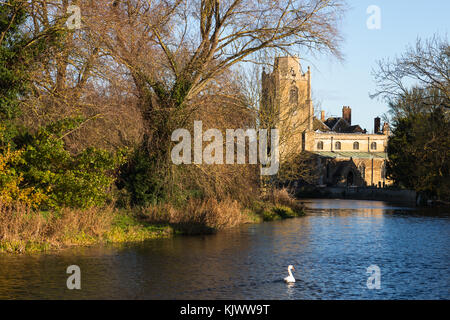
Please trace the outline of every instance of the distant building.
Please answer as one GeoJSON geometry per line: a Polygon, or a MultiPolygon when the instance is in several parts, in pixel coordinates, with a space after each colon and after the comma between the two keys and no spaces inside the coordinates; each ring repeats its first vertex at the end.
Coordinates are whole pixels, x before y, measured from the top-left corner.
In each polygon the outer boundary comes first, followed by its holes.
{"type": "Polygon", "coordinates": [[[342,107],[342,117],[325,117],[325,112],[321,111],[321,118],[314,117],[314,110],[311,98],[311,72],[309,66],[307,72],[303,73],[298,58],[294,57],[280,57],[275,60],[273,73],[262,72],[262,110],[264,110],[274,118],[266,117],[265,121],[278,126],[283,123],[282,134],[288,138],[280,144],[280,158],[283,165],[283,158],[290,154],[304,152],[310,153],[315,160],[314,168],[317,178],[315,185],[340,186],[374,186],[383,187],[391,183],[386,177],[386,166],[387,156],[386,149],[389,133],[389,127],[386,122],[381,129],[381,121],[378,117],[374,119],[374,133],[370,134],[359,126],[352,124],[352,109],[348,106],[342,107]]]}

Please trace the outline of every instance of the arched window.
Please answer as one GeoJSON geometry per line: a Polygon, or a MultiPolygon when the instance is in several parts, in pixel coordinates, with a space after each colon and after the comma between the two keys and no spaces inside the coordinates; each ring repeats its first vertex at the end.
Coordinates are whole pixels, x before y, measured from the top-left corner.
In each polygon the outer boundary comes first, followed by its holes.
{"type": "Polygon", "coordinates": [[[376,142],[372,142],[371,145],[371,150],[376,150],[377,148],[377,143],[376,142]]]}
{"type": "Polygon", "coordinates": [[[324,145],[322,141],[319,141],[317,144],[317,149],[319,150],[323,150],[324,145]]]}
{"type": "Polygon", "coordinates": [[[290,104],[294,104],[294,105],[298,104],[298,89],[297,87],[293,87],[290,89],[289,102],[290,104]]]}
{"type": "Polygon", "coordinates": [[[363,163],[359,165],[358,169],[360,173],[363,180],[365,179],[365,172],[366,168],[364,164],[365,163],[363,163]]]}
{"type": "Polygon", "coordinates": [[[337,141],[335,144],[335,149],[337,150],[341,150],[341,142],[337,141]]]}
{"type": "Polygon", "coordinates": [[[354,142],[353,145],[353,149],[355,150],[359,150],[359,142],[354,142]]]}

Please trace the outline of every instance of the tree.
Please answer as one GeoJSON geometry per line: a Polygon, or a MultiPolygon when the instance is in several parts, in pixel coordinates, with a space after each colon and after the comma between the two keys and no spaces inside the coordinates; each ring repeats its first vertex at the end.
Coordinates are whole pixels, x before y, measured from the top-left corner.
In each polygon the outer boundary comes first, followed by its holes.
{"type": "Polygon", "coordinates": [[[450,47],[447,40],[435,36],[424,42],[418,39],[415,48],[408,48],[405,54],[393,61],[386,60],[379,62],[379,69],[375,75],[379,86],[374,96],[382,96],[389,104],[389,113],[391,117],[392,133],[389,139],[387,151],[389,158],[387,169],[389,177],[393,179],[396,184],[442,199],[450,199],[449,170],[449,158],[450,138],[448,134],[450,127],[450,117],[449,113],[450,101],[449,91],[450,87],[450,47]]]}
{"type": "Polygon", "coordinates": [[[30,72],[49,51],[55,45],[63,31],[63,24],[61,19],[57,19],[52,23],[32,33],[26,27],[30,9],[28,1],[22,0],[10,0],[2,2],[0,9],[0,119],[5,127],[4,139],[11,142],[10,139],[15,130],[15,120],[21,112],[19,105],[31,91],[31,79],[30,72]]]}
{"type": "Polygon", "coordinates": [[[432,103],[419,103],[421,98],[427,99],[428,97],[421,94],[411,94],[411,86],[430,89],[431,96],[435,99],[439,99],[441,105],[445,108],[450,108],[450,46],[447,39],[434,34],[434,36],[427,40],[417,39],[415,46],[411,46],[407,48],[405,53],[394,59],[385,59],[378,62],[378,70],[374,70],[373,74],[378,87],[376,92],[370,96],[375,97],[380,97],[384,99],[389,103],[395,101],[390,109],[390,113],[393,119],[423,111],[416,108],[420,107],[426,110],[431,108],[437,106],[436,101],[432,103]],[[408,99],[408,103],[397,103],[399,99],[404,100],[408,99]],[[419,102],[410,104],[412,100],[419,102]]]}
{"type": "Polygon", "coordinates": [[[248,61],[253,61],[260,52],[282,53],[290,55],[299,49],[306,49],[340,56],[338,24],[344,10],[343,0],[232,0],[226,1],[208,0],[134,1],[116,1],[91,6],[86,22],[91,35],[108,50],[110,55],[118,65],[125,66],[136,88],[139,109],[142,115],[144,132],[142,147],[153,164],[152,173],[158,177],[168,177],[160,183],[165,187],[171,179],[170,151],[171,147],[170,137],[173,130],[182,125],[195,102],[208,91],[209,85],[226,72],[248,61]]]}
{"type": "Polygon", "coordinates": [[[131,82],[124,75],[123,68],[114,63],[96,38],[91,36],[84,20],[88,19],[93,1],[75,0],[63,0],[61,1],[28,1],[26,31],[33,36],[38,36],[44,29],[61,27],[57,43],[49,48],[46,54],[39,59],[39,63],[33,64],[33,70],[28,70],[30,92],[22,102],[21,124],[30,128],[45,126],[55,121],[59,121],[69,117],[84,117],[85,119],[80,125],[64,137],[68,149],[74,154],[88,147],[103,148],[113,150],[126,146],[131,147],[139,140],[142,129],[140,115],[136,109],[136,101],[131,82]],[[71,15],[66,12],[70,5],[80,5],[82,22],[80,28],[68,29],[64,24],[71,15]]]}
{"type": "MultiPolygon", "coordinates": [[[[42,61],[51,60],[52,53],[57,55],[65,50],[59,51],[61,41],[66,33],[63,16],[43,24],[41,29],[36,21],[31,32],[28,27],[33,18],[32,12],[39,2],[32,2],[31,8],[29,1],[11,0],[3,2],[0,8],[0,169],[0,202],[6,203],[22,202],[30,206],[43,209],[56,208],[63,206],[84,207],[103,204],[109,197],[108,191],[114,179],[112,174],[117,166],[122,163],[123,158],[121,154],[113,155],[105,151],[91,148],[83,150],[75,155],[68,152],[63,138],[77,127],[82,118],[51,122],[46,126],[21,126],[18,116],[25,109],[26,103],[43,88],[36,85],[37,73],[41,72],[42,61]]],[[[45,9],[46,1],[41,2],[45,9]]]]}
{"type": "MultiPolygon", "coordinates": [[[[441,106],[426,113],[418,113],[400,118],[395,123],[395,128],[392,135],[389,139],[387,149],[389,157],[387,172],[388,176],[401,186],[421,192],[430,196],[445,200],[450,200],[450,155],[448,151],[450,148],[450,138],[448,134],[450,131],[450,118],[448,112],[447,114],[441,106]]],[[[405,103],[401,99],[400,104],[405,103]]]]}

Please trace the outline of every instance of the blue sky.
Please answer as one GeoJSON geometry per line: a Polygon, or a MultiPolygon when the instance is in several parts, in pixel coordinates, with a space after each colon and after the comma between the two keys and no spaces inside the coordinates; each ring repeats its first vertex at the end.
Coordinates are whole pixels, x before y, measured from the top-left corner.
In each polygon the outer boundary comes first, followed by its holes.
{"type": "Polygon", "coordinates": [[[385,58],[394,57],[405,51],[407,45],[414,44],[417,37],[427,38],[438,32],[441,36],[448,35],[450,24],[450,0],[375,0],[369,1],[361,0],[347,1],[350,7],[342,26],[344,40],[342,51],[344,55],[344,61],[342,62],[332,57],[326,56],[309,57],[300,55],[303,71],[310,64],[312,73],[312,88],[314,98],[321,102],[321,107],[328,116],[335,115],[341,115],[342,106],[347,105],[352,108],[352,124],[359,124],[370,132],[373,130],[373,118],[381,115],[388,110],[386,103],[368,97],[376,89],[371,70],[376,67],[376,61],[385,58]],[[381,10],[381,30],[371,30],[367,28],[366,22],[370,15],[365,12],[370,5],[377,5],[381,10]]]}

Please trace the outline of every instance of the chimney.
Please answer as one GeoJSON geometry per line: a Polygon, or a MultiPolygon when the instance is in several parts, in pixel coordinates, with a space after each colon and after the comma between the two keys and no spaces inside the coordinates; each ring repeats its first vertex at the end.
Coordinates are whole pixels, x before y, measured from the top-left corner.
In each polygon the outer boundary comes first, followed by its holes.
{"type": "Polygon", "coordinates": [[[325,112],[323,109],[321,112],[321,121],[324,122],[325,120],[325,112]]]}
{"type": "Polygon", "coordinates": [[[342,110],[342,118],[347,121],[350,126],[351,124],[351,108],[348,106],[344,106],[342,110]]]}
{"type": "Polygon", "coordinates": [[[380,123],[381,119],[378,117],[377,116],[374,120],[374,133],[376,134],[380,133],[380,123]]]}

